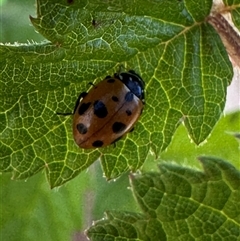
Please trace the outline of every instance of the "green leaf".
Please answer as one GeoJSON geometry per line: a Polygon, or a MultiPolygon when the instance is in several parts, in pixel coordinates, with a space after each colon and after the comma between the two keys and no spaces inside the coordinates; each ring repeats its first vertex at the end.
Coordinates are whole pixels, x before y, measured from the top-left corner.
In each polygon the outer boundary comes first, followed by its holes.
{"type": "Polygon", "coordinates": [[[202,172],[177,165],[166,163],[159,165],[159,172],[150,172],[140,175],[131,175],[131,184],[135,197],[143,212],[142,214],[115,211],[111,212],[107,212],[107,217],[103,220],[96,222],[87,232],[88,236],[92,241],[103,240],[157,240],[173,240],[228,240],[230,241],[239,240],[240,232],[240,191],[239,187],[240,177],[240,172],[232,165],[220,159],[202,156],[199,159],[203,166],[205,172],[202,172]]]}
{"type": "Polygon", "coordinates": [[[233,20],[235,26],[240,30],[240,1],[238,0],[225,0],[223,1],[226,7],[230,7],[229,11],[231,11],[232,20],[233,20]]]}
{"type": "Polygon", "coordinates": [[[234,133],[240,132],[240,112],[238,111],[221,117],[218,123],[215,127],[205,144],[198,147],[195,146],[194,143],[189,143],[189,138],[183,125],[179,126],[179,127],[175,134],[171,143],[166,150],[160,156],[161,160],[169,161],[173,160],[179,164],[182,164],[193,167],[200,168],[200,162],[193,162],[196,156],[200,156],[204,153],[205,155],[218,156],[228,161],[234,165],[240,168],[239,163],[239,144],[233,136],[233,132],[234,133]]]}
{"type": "Polygon", "coordinates": [[[208,137],[223,111],[226,97],[226,89],[232,78],[232,68],[225,50],[217,33],[205,20],[210,11],[212,3],[210,0],[197,4],[192,0],[174,2],[168,1],[122,1],[100,2],[95,0],[85,1],[53,1],[37,0],[37,18],[30,18],[37,31],[51,41],[38,44],[10,45],[0,45],[0,67],[1,71],[0,88],[0,168],[1,172],[13,172],[13,178],[26,178],[45,168],[51,187],[59,186],[76,176],[100,157],[105,175],[108,179],[115,178],[130,169],[134,171],[142,166],[150,149],[157,155],[168,146],[181,120],[183,120],[191,138],[198,145],[208,137]],[[112,146],[102,149],[86,151],[78,148],[73,140],[71,118],[58,117],[55,112],[71,112],[79,93],[89,88],[88,82],[98,82],[108,75],[118,71],[121,64],[133,69],[142,76],[146,84],[146,106],[142,116],[133,133],[117,143],[116,148],[112,146]]]}
{"type": "MultiPolygon", "coordinates": [[[[36,241],[49,240],[60,241],[71,240],[76,234],[81,232],[92,224],[92,221],[101,219],[105,210],[112,210],[136,212],[141,212],[140,208],[136,203],[136,199],[134,199],[130,188],[125,188],[130,185],[127,173],[114,181],[107,182],[102,176],[102,172],[100,166],[100,162],[96,161],[87,171],[84,171],[74,179],[61,187],[50,190],[43,171],[26,180],[18,181],[10,180],[11,174],[0,175],[0,198],[1,202],[0,207],[0,231],[2,240],[13,241],[19,240],[19,236],[24,241],[32,240],[36,241]]],[[[190,168],[201,167],[195,158],[201,154],[210,154],[213,149],[212,155],[222,156],[233,165],[240,169],[239,158],[239,143],[231,134],[231,132],[239,132],[239,120],[240,114],[234,113],[220,118],[209,139],[207,144],[196,148],[192,142],[188,149],[185,143],[189,142],[186,131],[183,126],[179,128],[174,136],[173,142],[167,149],[166,155],[161,154],[161,160],[157,159],[151,154],[144,165],[144,170],[156,170],[156,164],[164,160],[170,162],[175,161],[190,168]]],[[[136,214],[141,217],[144,214],[136,214]]]]}

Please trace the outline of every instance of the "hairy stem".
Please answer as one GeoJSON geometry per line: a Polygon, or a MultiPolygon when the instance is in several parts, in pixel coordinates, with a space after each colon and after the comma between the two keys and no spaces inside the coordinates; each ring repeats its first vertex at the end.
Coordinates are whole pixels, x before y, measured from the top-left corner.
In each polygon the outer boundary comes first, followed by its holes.
{"type": "Polygon", "coordinates": [[[240,37],[239,35],[228,22],[221,14],[216,14],[208,17],[208,22],[213,26],[220,36],[227,51],[229,56],[230,56],[232,63],[237,66],[240,67],[240,37]]]}

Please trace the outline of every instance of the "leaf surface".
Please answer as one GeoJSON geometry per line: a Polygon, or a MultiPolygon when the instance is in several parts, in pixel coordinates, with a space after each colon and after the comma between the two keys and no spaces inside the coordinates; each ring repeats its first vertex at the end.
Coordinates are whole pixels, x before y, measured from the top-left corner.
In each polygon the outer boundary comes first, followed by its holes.
{"type": "Polygon", "coordinates": [[[130,169],[134,171],[142,166],[150,149],[157,155],[168,146],[179,123],[183,120],[191,138],[198,145],[208,137],[223,111],[226,97],[226,89],[232,78],[232,68],[225,50],[216,31],[204,21],[211,8],[211,1],[205,1],[196,5],[194,1],[155,1],[147,2],[142,0],[134,1],[115,1],[107,2],[94,0],[77,2],[65,1],[51,1],[37,0],[37,18],[31,17],[31,21],[37,31],[51,41],[37,44],[5,45],[0,46],[0,155],[2,172],[13,172],[13,178],[26,178],[46,167],[49,182],[52,187],[61,185],[74,177],[100,157],[105,175],[109,180],[130,169]],[[133,69],[142,76],[146,84],[146,105],[143,114],[134,131],[117,143],[116,148],[112,146],[103,149],[86,151],[78,148],[73,141],[71,117],[56,116],[56,112],[71,112],[78,95],[89,88],[88,82],[98,82],[106,76],[118,71],[122,64],[128,69],[133,69]]]}
{"type": "Polygon", "coordinates": [[[116,211],[108,212],[106,218],[95,223],[87,232],[88,236],[92,241],[105,240],[136,240],[140,241],[155,240],[162,241],[166,240],[170,241],[177,240],[231,240],[235,241],[239,240],[240,234],[240,192],[239,188],[240,176],[240,172],[232,165],[220,159],[202,156],[199,159],[203,166],[205,172],[202,172],[176,165],[165,163],[159,165],[159,172],[150,172],[139,175],[131,176],[131,184],[136,199],[142,210],[143,214],[116,211]]]}

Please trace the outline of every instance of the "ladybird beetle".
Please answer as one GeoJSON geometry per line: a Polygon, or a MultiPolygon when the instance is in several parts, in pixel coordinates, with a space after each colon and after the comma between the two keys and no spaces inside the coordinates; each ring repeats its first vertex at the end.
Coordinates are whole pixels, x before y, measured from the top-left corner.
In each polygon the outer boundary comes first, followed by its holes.
{"type": "Polygon", "coordinates": [[[93,86],[88,93],[84,92],[80,94],[77,100],[73,115],[73,134],[75,141],[79,147],[86,149],[104,147],[114,143],[127,133],[133,130],[134,125],[141,115],[144,105],[144,82],[141,77],[132,70],[127,71],[129,72],[116,73],[112,76],[108,76],[98,84],[93,86]]]}

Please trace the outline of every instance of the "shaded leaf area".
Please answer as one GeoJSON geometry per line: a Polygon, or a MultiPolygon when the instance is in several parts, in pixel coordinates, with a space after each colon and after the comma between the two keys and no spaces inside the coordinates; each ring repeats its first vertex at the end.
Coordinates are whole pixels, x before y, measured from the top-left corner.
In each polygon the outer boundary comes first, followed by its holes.
{"type": "Polygon", "coordinates": [[[0,90],[0,148],[1,172],[13,172],[14,178],[26,178],[46,167],[49,182],[52,187],[61,185],[74,177],[100,157],[105,175],[108,179],[115,178],[130,169],[134,171],[142,166],[150,149],[157,155],[168,146],[180,120],[184,120],[187,129],[193,141],[198,144],[205,140],[220,117],[225,103],[227,86],[232,78],[232,68],[220,39],[212,27],[204,22],[211,8],[211,1],[205,1],[196,5],[194,1],[137,1],[113,1],[109,3],[102,1],[48,1],[38,0],[37,17],[30,19],[37,30],[51,42],[38,44],[12,45],[0,45],[0,69],[1,73],[0,90]],[[88,82],[97,82],[119,70],[120,64],[126,65],[126,69],[133,69],[142,76],[146,84],[146,106],[142,116],[133,133],[117,143],[116,148],[112,146],[103,149],[86,151],[78,148],[73,141],[71,117],[56,116],[56,112],[72,112],[78,94],[90,88],[88,82]]]}
{"type": "Polygon", "coordinates": [[[230,6],[230,9],[229,10],[231,14],[233,22],[234,22],[234,24],[238,29],[240,32],[240,1],[238,0],[225,0],[223,1],[226,7],[230,6]]]}
{"type": "Polygon", "coordinates": [[[176,165],[166,163],[159,165],[159,172],[151,172],[140,175],[131,176],[131,183],[134,195],[144,214],[141,214],[115,211],[107,213],[106,219],[97,222],[86,232],[92,241],[103,240],[141,240],[162,241],[166,240],[170,241],[177,240],[226,240],[230,241],[239,240],[240,232],[240,192],[239,188],[240,176],[240,172],[232,165],[220,159],[209,157],[200,157],[199,159],[204,168],[204,172],[202,172],[176,165]]]}

